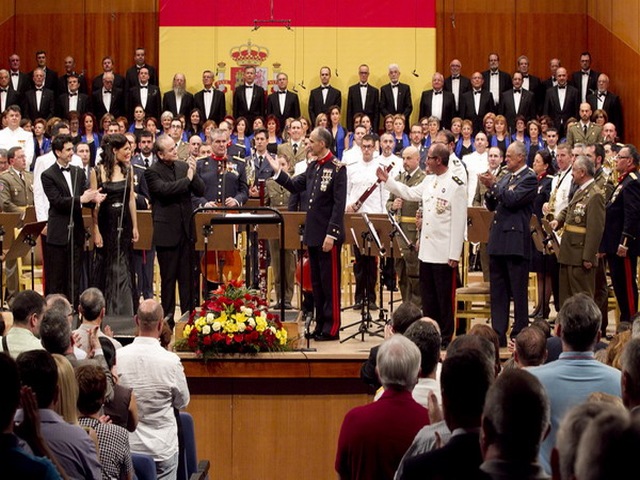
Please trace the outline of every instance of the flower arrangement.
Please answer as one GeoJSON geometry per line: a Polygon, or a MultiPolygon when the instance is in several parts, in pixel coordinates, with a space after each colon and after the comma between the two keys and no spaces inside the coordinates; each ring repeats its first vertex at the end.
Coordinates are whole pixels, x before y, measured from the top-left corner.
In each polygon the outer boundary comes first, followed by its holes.
{"type": "Polygon", "coordinates": [[[233,280],[212,292],[212,296],[192,312],[188,321],[184,328],[182,345],[204,357],[212,355],[234,353],[252,353],[288,350],[287,333],[278,316],[267,312],[267,302],[258,296],[256,290],[245,287],[243,282],[233,280]]]}

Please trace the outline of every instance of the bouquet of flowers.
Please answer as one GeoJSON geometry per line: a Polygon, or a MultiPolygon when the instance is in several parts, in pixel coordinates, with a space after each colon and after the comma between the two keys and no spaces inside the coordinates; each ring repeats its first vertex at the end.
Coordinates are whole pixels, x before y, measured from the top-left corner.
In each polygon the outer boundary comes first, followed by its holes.
{"type": "Polygon", "coordinates": [[[183,332],[183,339],[180,343],[204,357],[217,354],[238,353],[251,353],[287,350],[287,333],[278,316],[267,312],[267,302],[258,296],[258,292],[244,286],[243,281],[231,281],[212,292],[212,296],[192,312],[183,332]]]}

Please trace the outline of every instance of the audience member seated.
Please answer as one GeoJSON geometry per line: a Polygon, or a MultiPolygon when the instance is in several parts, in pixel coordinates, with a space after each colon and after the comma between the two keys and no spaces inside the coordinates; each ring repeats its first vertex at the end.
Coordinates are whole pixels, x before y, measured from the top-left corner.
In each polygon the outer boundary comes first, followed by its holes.
{"type": "Polygon", "coordinates": [[[77,363],[78,359],[75,357],[72,345],[71,330],[66,317],[63,313],[56,309],[50,309],[45,311],[40,326],[40,334],[42,346],[51,354],[59,354],[66,357],[74,367],[77,363]]]}
{"type": "MultiPolygon", "coordinates": [[[[73,327],[75,314],[74,313],[74,309],[65,295],[58,293],[50,294],[45,297],[45,311],[54,310],[58,311],[67,321],[71,330],[73,327]]],[[[87,358],[87,353],[73,342],[73,354],[77,360],[81,360],[87,358]]],[[[72,363],[75,366],[74,360],[72,363]]]]}
{"type": "Polygon", "coordinates": [[[77,368],[75,373],[79,394],[77,402],[77,408],[80,414],[79,423],[82,427],[92,428],[97,433],[100,460],[103,478],[133,479],[133,467],[131,459],[128,434],[126,429],[111,423],[101,423],[100,418],[107,382],[106,376],[100,368],[94,365],[82,365],[77,368]]]}
{"type": "Polygon", "coordinates": [[[2,465],[2,478],[22,478],[52,480],[57,480],[62,478],[51,461],[45,458],[40,458],[32,454],[24,443],[14,432],[14,416],[20,403],[21,395],[21,386],[16,362],[8,355],[0,353],[0,375],[3,385],[3,392],[0,396],[0,461],[2,465]]]}
{"type": "MultiPolygon", "coordinates": [[[[35,394],[41,422],[41,433],[60,465],[65,471],[69,478],[88,479],[98,480],[102,478],[98,456],[95,445],[84,429],[76,425],[69,424],[52,409],[57,399],[58,386],[58,374],[56,364],[51,354],[43,350],[32,350],[20,354],[17,359],[22,384],[30,387],[35,394]]],[[[20,423],[23,419],[22,411],[18,411],[16,415],[16,421],[20,423]]]]}
{"type": "Polygon", "coordinates": [[[131,432],[135,431],[138,421],[137,405],[135,396],[131,388],[121,385],[117,380],[117,375],[115,374],[116,356],[116,350],[111,340],[106,337],[99,338],[99,340],[102,347],[106,363],[114,378],[114,392],[113,399],[105,401],[103,408],[104,414],[109,416],[113,423],[127,429],[131,432]]]}
{"type": "Polygon", "coordinates": [[[429,412],[411,398],[411,391],[417,383],[420,364],[420,352],[417,346],[402,335],[394,335],[382,343],[378,352],[376,369],[385,391],[380,400],[364,406],[354,408],[347,413],[341,426],[335,463],[335,468],[341,478],[356,480],[381,479],[392,479],[402,457],[418,430],[423,426],[429,424],[429,412]]]}
{"type": "Polygon", "coordinates": [[[502,373],[489,389],[485,400],[480,437],[480,442],[484,461],[479,468],[486,476],[479,478],[496,479],[531,480],[548,478],[544,473],[542,467],[537,461],[541,443],[549,429],[550,415],[550,403],[542,383],[527,371],[522,369],[513,369],[502,373]]]}
{"type": "Polygon", "coordinates": [[[83,321],[78,328],[72,333],[78,335],[79,345],[84,351],[88,353],[90,347],[88,339],[90,330],[97,328],[97,334],[99,338],[108,338],[114,345],[117,350],[122,347],[121,343],[112,337],[106,335],[102,330],[101,326],[105,313],[105,300],[102,293],[98,288],[87,288],[80,296],[79,303],[79,313],[83,321]]]}
{"type": "Polygon", "coordinates": [[[457,353],[447,356],[443,363],[441,381],[444,420],[451,433],[449,441],[443,446],[407,459],[403,464],[402,471],[395,476],[400,479],[468,479],[477,476],[478,468],[482,462],[479,431],[485,396],[495,377],[494,361],[489,362],[486,356],[481,351],[474,349],[465,349],[457,353]]]}
{"type": "Polygon", "coordinates": [[[177,355],[162,348],[158,339],[162,330],[164,313],[161,305],[153,299],[147,299],[141,303],[135,318],[139,333],[132,343],[118,350],[118,370],[120,382],[123,386],[132,388],[136,395],[136,400],[139,412],[139,422],[135,431],[130,434],[131,452],[149,455],[153,457],[156,464],[156,470],[159,478],[173,478],[178,465],[178,437],[176,421],[173,410],[185,408],[189,402],[190,396],[183,367],[177,355]]]}
{"type": "MultiPolygon", "coordinates": [[[[58,376],[57,387],[57,399],[54,403],[53,410],[65,420],[69,424],[74,425],[78,425],[77,403],[78,395],[78,387],[75,377],[74,368],[70,362],[65,356],[53,352],[52,356],[56,364],[58,376]]],[[[89,431],[90,435],[95,439],[95,432],[89,431]]]]}
{"type": "Polygon", "coordinates": [[[547,355],[547,347],[545,333],[536,326],[530,326],[525,328],[515,337],[515,345],[514,358],[516,363],[520,368],[524,368],[538,366],[543,364],[547,355]]]}
{"type": "Polygon", "coordinates": [[[442,406],[441,389],[437,373],[440,359],[441,337],[439,325],[432,319],[425,317],[419,321],[415,322],[409,326],[404,335],[418,346],[421,354],[420,371],[417,385],[413,388],[412,395],[415,401],[426,408],[429,408],[430,395],[434,394],[437,400],[437,405],[442,406]]]}
{"type": "Polygon", "coordinates": [[[622,372],[621,389],[622,397],[625,407],[633,413],[640,411],[640,381],[640,338],[632,338],[626,345],[623,351],[620,363],[622,372]]]}
{"type": "Polygon", "coordinates": [[[44,349],[38,337],[39,333],[40,325],[44,312],[45,303],[41,295],[31,290],[26,290],[17,293],[12,304],[13,325],[6,335],[3,336],[0,345],[0,351],[7,353],[13,358],[17,358],[20,353],[36,349],[44,349]]]}
{"type": "MultiPolygon", "coordinates": [[[[422,317],[422,312],[418,307],[411,303],[404,302],[393,313],[390,325],[385,326],[385,339],[389,338],[394,334],[404,334],[408,327],[413,323],[422,317]]],[[[376,389],[380,388],[381,384],[376,374],[376,361],[379,345],[371,348],[369,357],[366,362],[362,365],[360,373],[361,379],[366,383],[376,389]]]]}
{"type": "Polygon", "coordinates": [[[600,337],[601,312],[593,300],[585,294],[577,294],[565,301],[557,317],[558,327],[562,344],[562,351],[558,360],[529,370],[545,386],[551,405],[551,431],[544,441],[540,450],[540,461],[547,473],[551,473],[550,464],[550,453],[556,441],[556,433],[561,420],[569,408],[583,402],[591,392],[598,391],[621,396],[621,376],[619,371],[595,360],[593,350],[600,337]]]}

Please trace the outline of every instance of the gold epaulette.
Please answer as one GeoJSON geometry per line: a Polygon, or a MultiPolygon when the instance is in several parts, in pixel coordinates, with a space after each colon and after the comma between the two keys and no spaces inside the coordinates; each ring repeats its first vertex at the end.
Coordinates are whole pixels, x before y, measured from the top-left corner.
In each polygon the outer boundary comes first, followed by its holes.
{"type": "Polygon", "coordinates": [[[245,163],[245,158],[236,156],[233,156],[232,159],[240,162],[245,163]]]}
{"type": "Polygon", "coordinates": [[[635,172],[630,172],[629,175],[633,180],[637,180],[638,178],[635,172]]]}
{"type": "Polygon", "coordinates": [[[460,178],[456,176],[452,176],[452,179],[459,185],[464,185],[464,183],[460,178]]]}
{"type": "Polygon", "coordinates": [[[333,165],[337,166],[336,167],[336,170],[338,170],[343,167],[345,166],[345,164],[339,160],[335,158],[332,161],[333,165]]]}

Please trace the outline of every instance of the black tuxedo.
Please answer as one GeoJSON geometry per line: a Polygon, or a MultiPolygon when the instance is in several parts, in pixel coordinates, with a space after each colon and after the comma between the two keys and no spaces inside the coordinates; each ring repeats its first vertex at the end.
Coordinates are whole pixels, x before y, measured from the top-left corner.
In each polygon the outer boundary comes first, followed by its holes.
{"type": "Polygon", "coordinates": [[[116,118],[125,114],[124,105],[124,95],[121,89],[114,87],[111,94],[111,101],[108,111],[105,106],[102,97],[103,91],[102,87],[92,93],[91,104],[92,112],[99,121],[107,112],[111,114],[116,118]]]}
{"type": "Polygon", "coordinates": [[[10,80],[9,86],[16,91],[20,95],[21,99],[26,92],[26,91],[33,87],[29,75],[23,72],[18,71],[18,83],[17,88],[13,88],[13,73],[9,70],[10,80]]]}
{"type": "MultiPolygon", "coordinates": [[[[149,83],[147,86],[148,93],[147,94],[147,102],[144,108],[146,116],[151,116],[159,120],[161,113],[161,94],[158,87],[149,83]]],[[[129,93],[126,104],[126,110],[129,120],[132,121],[134,109],[138,105],[142,105],[141,100],[141,91],[142,87],[138,84],[129,90],[129,93]]]]}
{"type": "MultiPolygon", "coordinates": [[[[401,83],[397,84],[398,93],[397,100],[397,108],[394,106],[393,91],[391,83],[381,86],[380,93],[380,114],[382,118],[389,114],[402,114],[405,118],[405,130],[409,132],[410,122],[410,117],[413,110],[411,91],[409,85],[401,83]]],[[[377,119],[371,118],[374,130],[377,130],[377,119]]]]}
{"type": "Polygon", "coordinates": [[[0,105],[0,111],[4,111],[8,106],[13,105],[22,106],[21,97],[18,92],[17,92],[9,85],[7,88],[6,97],[6,101],[4,105],[0,105]]]}
{"type": "MultiPolygon", "coordinates": [[[[45,76],[44,87],[52,91],[54,95],[58,93],[58,76],[56,72],[48,68],[45,71],[45,76]]],[[[29,77],[31,84],[31,88],[35,88],[35,84],[33,82],[33,70],[29,73],[29,77]]]]}
{"type": "MultiPolygon", "coordinates": [[[[170,90],[163,95],[162,107],[162,111],[170,111],[174,116],[185,115],[186,118],[189,118],[191,110],[194,108],[194,96],[189,92],[185,91],[182,96],[182,99],[179,112],[177,106],[176,95],[174,91],[170,90]]],[[[204,114],[204,110],[201,110],[201,119],[204,114]]],[[[202,120],[203,124],[206,120],[202,120]]]]}
{"type": "MultiPolygon", "coordinates": [[[[536,113],[540,113],[544,105],[544,94],[546,89],[543,85],[542,80],[538,77],[533,75],[527,74],[527,77],[529,81],[529,87],[527,90],[533,94],[534,94],[535,105],[536,113]]],[[[524,73],[523,78],[524,80],[524,73]]],[[[524,82],[523,85],[524,88],[524,82]]]]}
{"type": "Polygon", "coordinates": [[[357,83],[349,87],[347,103],[347,125],[348,131],[352,132],[354,123],[353,118],[356,113],[365,113],[371,120],[373,128],[376,129],[378,123],[379,101],[379,93],[378,89],[368,84],[364,110],[360,88],[360,84],[357,83]]]}
{"type": "MultiPolygon", "coordinates": [[[[70,111],[69,102],[70,98],[69,93],[63,93],[58,96],[57,105],[57,114],[62,118],[67,118],[70,111]]],[[[82,93],[77,93],[78,98],[77,103],[77,107],[75,110],[81,116],[89,110],[89,98],[86,94],[82,93]]]]}
{"type": "MultiPolygon", "coordinates": [[[[499,93],[501,93],[512,88],[512,80],[510,75],[504,71],[498,70],[499,86],[499,93]]],[[[490,70],[487,70],[482,73],[484,79],[484,83],[482,89],[489,91],[490,89],[490,70]]]]}
{"type": "MultiPolygon", "coordinates": [[[[124,77],[118,74],[111,72],[114,76],[114,80],[113,85],[114,88],[122,89],[122,91],[125,91],[125,81],[124,77]]],[[[92,82],[91,90],[92,92],[99,89],[103,88],[103,81],[102,81],[104,73],[101,73],[94,78],[92,82]]]]}
{"type": "Polygon", "coordinates": [[[172,319],[175,311],[175,300],[176,280],[179,286],[180,306],[183,314],[192,308],[192,297],[196,290],[191,283],[191,268],[196,263],[189,260],[193,255],[193,245],[190,240],[193,233],[191,222],[192,206],[191,195],[202,196],[205,186],[199,175],[194,175],[191,181],[187,176],[189,166],[186,162],[176,161],[171,164],[158,161],[145,170],[144,174],[149,190],[151,200],[154,231],[153,242],[156,248],[161,278],[161,294],[162,304],[165,314],[172,319]]]}
{"type": "MultiPolygon", "coordinates": [[[[129,91],[129,89],[135,87],[139,84],[138,73],[139,69],[136,64],[128,69],[125,74],[125,91],[129,91]]],[[[147,68],[149,72],[149,84],[151,85],[158,86],[158,78],[156,68],[150,65],[146,64],[142,66],[147,68]]]]}
{"type": "MultiPolygon", "coordinates": [[[[603,105],[603,110],[607,113],[608,121],[614,124],[619,137],[622,139],[624,132],[623,118],[620,100],[618,96],[608,91],[606,93],[603,105]]],[[[593,113],[598,107],[598,94],[596,93],[587,96],[587,101],[591,106],[593,113]]]]}
{"type": "MultiPolygon", "coordinates": [[[[211,104],[211,108],[208,116],[206,115],[204,97],[204,89],[196,93],[193,98],[193,105],[201,111],[202,117],[202,123],[208,120],[213,120],[218,124],[223,120],[226,115],[226,105],[225,94],[216,88],[212,88],[213,96],[211,104]]],[[[252,124],[247,126],[252,127],[252,124]]]]}
{"type": "Polygon", "coordinates": [[[265,115],[265,93],[262,87],[254,83],[252,87],[253,92],[252,97],[251,104],[247,105],[245,94],[246,87],[245,83],[235,88],[233,99],[233,114],[236,119],[241,116],[245,117],[248,123],[247,128],[248,133],[253,132],[253,122],[256,117],[265,115]]]}
{"type": "Polygon", "coordinates": [[[536,107],[535,96],[532,92],[522,88],[520,91],[520,101],[518,110],[515,109],[515,93],[513,88],[501,94],[501,100],[498,106],[498,113],[506,117],[508,126],[511,132],[515,132],[516,115],[523,115],[527,122],[536,117],[536,107]]]}
{"type": "Polygon", "coordinates": [[[582,71],[577,71],[572,73],[569,83],[577,89],[579,93],[579,100],[582,101],[582,98],[585,98],[589,95],[597,92],[597,80],[600,74],[600,73],[590,69],[588,77],[589,77],[587,84],[587,91],[585,92],[582,91],[582,71]]]}
{"type": "Polygon", "coordinates": [[[298,95],[288,90],[287,90],[285,94],[284,108],[282,112],[281,111],[279,99],[282,94],[278,91],[273,93],[268,96],[266,110],[266,115],[274,115],[278,119],[280,127],[283,127],[287,118],[300,118],[300,107],[298,95]]]}
{"type": "Polygon", "coordinates": [[[48,257],[45,262],[46,267],[47,293],[63,293],[75,306],[80,292],[78,288],[81,268],[80,255],[84,242],[84,230],[80,197],[85,192],[86,179],[83,169],[75,166],[70,166],[70,175],[73,188],[73,196],[69,188],[63,173],[57,162],[42,173],[42,186],[50,204],[48,219],[46,240],[47,244],[46,253],[48,257]],[[72,215],[74,224],[73,236],[69,243],[69,224],[72,215]],[[73,254],[73,272],[70,267],[70,258],[73,254]],[[70,281],[73,273],[73,282],[70,281]]]}
{"type": "Polygon", "coordinates": [[[471,120],[473,124],[474,135],[478,132],[483,130],[483,120],[485,115],[490,112],[495,113],[495,107],[492,94],[486,90],[480,90],[480,100],[478,113],[475,112],[474,91],[470,91],[463,94],[460,100],[459,111],[461,118],[471,120]]]}
{"type": "MultiPolygon", "coordinates": [[[[458,105],[456,105],[456,115],[459,110],[459,100],[465,92],[472,90],[470,79],[464,76],[460,75],[459,80],[458,105]]],[[[444,90],[453,93],[453,79],[451,75],[445,79],[444,84],[444,90]]],[[[455,99],[455,93],[454,96],[455,99]]]]}
{"type": "Polygon", "coordinates": [[[341,91],[331,86],[329,86],[327,90],[326,103],[323,99],[323,90],[321,86],[311,90],[309,100],[309,115],[312,126],[315,122],[318,114],[322,113],[329,114],[329,108],[335,105],[341,108],[342,102],[341,91]]]}
{"type": "Polygon", "coordinates": [[[42,117],[40,118],[48,119],[54,116],[55,98],[52,90],[44,88],[42,92],[42,96],[39,110],[37,107],[36,92],[35,88],[26,92],[23,102],[24,109],[23,116],[30,118],[32,122],[37,118],[42,117]]]}
{"type": "MultiPolygon", "coordinates": [[[[57,92],[60,94],[64,92],[68,91],[68,86],[67,81],[70,75],[66,73],[58,78],[58,88],[57,92]]],[[[74,73],[78,77],[79,87],[79,93],[88,94],[87,87],[87,81],[85,75],[82,73],[74,73]]]]}
{"type": "MultiPolygon", "coordinates": [[[[440,122],[442,128],[451,129],[451,121],[457,112],[455,104],[455,98],[453,93],[449,91],[442,91],[442,112],[440,122]]],[[[432,109],[434,94],[434,90],[427,90],[422,93],[419,108],[419,118],[429,117],[433,115],[432,109]]]]}
{"type": "Polygon", "coordinates": [[[559,137],[565,136],[565,124],[567,119],[571,117],[578,117],[580,101],[579,91],[571,85],[567,85],[564,105],[561,109],[558,93],[559,86],[547,90],[544,105],[543,113],[551,117],[554,123],[554,126],[558,129],[559,137]]]}

